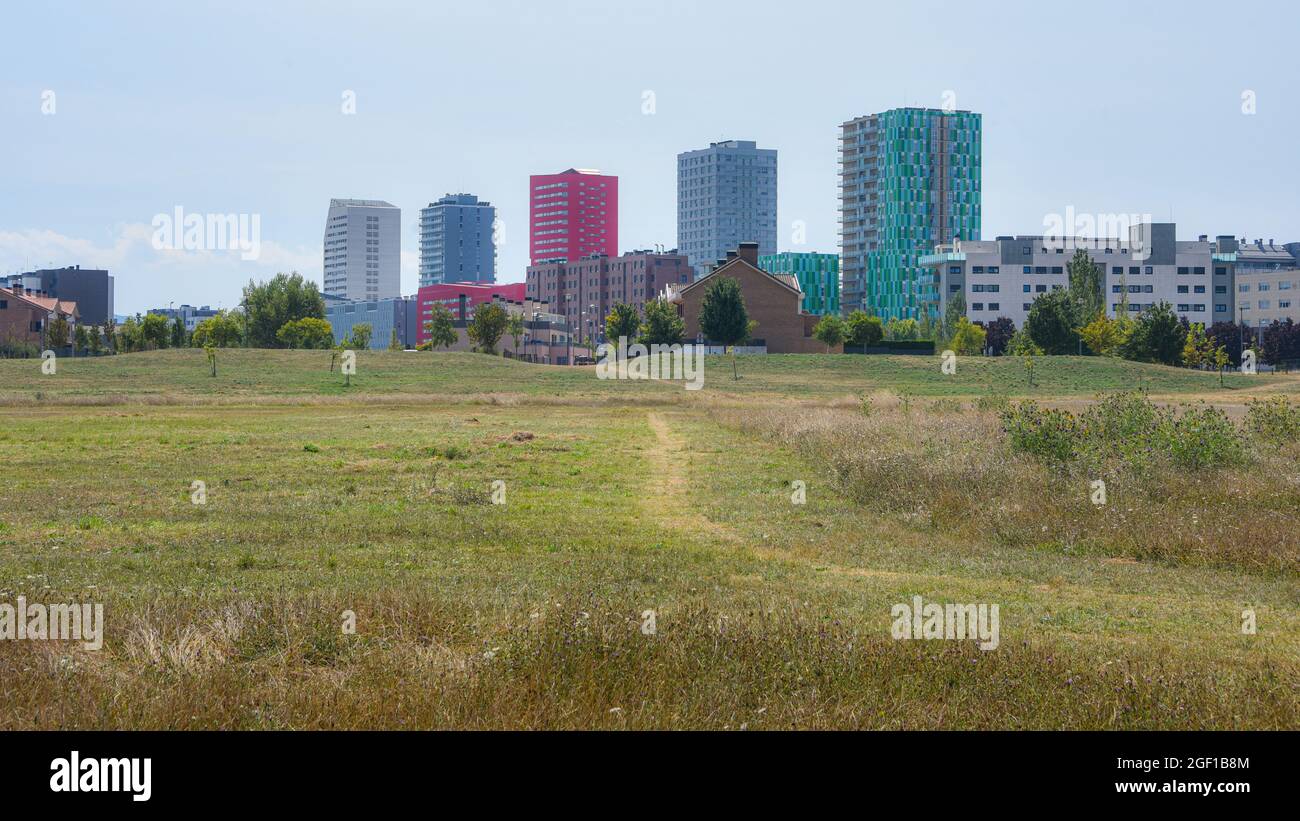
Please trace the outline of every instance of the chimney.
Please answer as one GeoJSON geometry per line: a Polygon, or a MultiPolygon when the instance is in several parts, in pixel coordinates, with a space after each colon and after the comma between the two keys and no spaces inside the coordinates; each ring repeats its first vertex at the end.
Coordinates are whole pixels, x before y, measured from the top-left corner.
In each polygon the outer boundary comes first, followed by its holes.
{"type": "Polygon", "coordinates": [[[758,263],[758,242],[741,242],[737,252],[740,258],[751,265],[757,267],[758,263]]]}

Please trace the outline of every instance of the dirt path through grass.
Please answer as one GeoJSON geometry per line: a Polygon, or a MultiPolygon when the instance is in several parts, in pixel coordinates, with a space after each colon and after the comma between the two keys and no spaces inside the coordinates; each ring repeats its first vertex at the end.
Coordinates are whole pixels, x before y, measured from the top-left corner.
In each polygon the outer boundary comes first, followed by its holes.
{"type": "Polygon", "coordinates": [[[692,535],[717,538],[732,542],[741,542],[740,536],[728,527],[710,520],[699,512],[692,499],[689,479],[690,453],[684,441],[673,429],[662,413],[651,412],[646,415],[648,423],[655,436],[655,444],[646,452],[651,468],[652,480],[646,484],[653,491],[644,495],[642,500],[648,513],[662,526],[692,535]]]}

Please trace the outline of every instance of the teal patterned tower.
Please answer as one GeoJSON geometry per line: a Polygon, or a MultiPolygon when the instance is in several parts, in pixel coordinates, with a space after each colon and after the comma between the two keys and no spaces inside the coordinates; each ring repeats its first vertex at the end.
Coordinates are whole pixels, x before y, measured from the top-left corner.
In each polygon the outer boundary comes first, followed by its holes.
{"type": "Polygon", "coordinates": [[[932,269],[920,264],[920,258],[933,252],[935,245],[981,238],[981,115],[967,111],[903,108],[851,120],[841,126],[841,268],[843,276],[842,305],[846,313],[859,307],[884,319],[938,317],[940,298],[932,269]]]}
{"type": "Polygon", "coordinates": [[[759,267],[771,274],[789,275],[795,277],[803,294],[801,310],[817,316],[840,313],[839,256],[834,254],[810,252],[782,252],[778,254],[759,256],[759,267]]]}

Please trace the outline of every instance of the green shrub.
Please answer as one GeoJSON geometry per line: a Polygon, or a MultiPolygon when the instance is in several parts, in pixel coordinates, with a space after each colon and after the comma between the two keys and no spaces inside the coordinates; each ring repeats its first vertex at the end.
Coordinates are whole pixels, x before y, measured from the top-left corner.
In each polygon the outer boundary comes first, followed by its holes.
{"type": "Polygon", "coordinates": [[[1161,439],[1160,445],[1177,466],[1192,469],[1243,464],[1246,460],[1246,439],[1222,410],[1209,406],[1185,409],[1179,417],[1170,416],[1157,434],[1161,439]]]}
{"type": "Polygon", "coordinates": [[[1247,407],[1246,430],[1255,437],[1268,442],[1278,443],[1300,439],[1300,405],[1293,405],[1283,395],[1261,400],[1252,400],[1247,407]]]}
{"type": "Polygon", "coordinates": [[[1065,411],[1040,409],[1033,401],[1016,404],[1001,414],[1004,429],[1013,450],[1028,453],[1049,462],[1062,464],[1079,459],[1094,472],[1117,466],[1142,474],[1163,464],[1192,469],[1243,464],[1249,460],[1246,437],[1221,410],[1207,405],[1182,409],[1181,413],[1157,407],[1142,393],[1126,392],[1098,397],[1097,403],[1076,417],[1065,411]]]}
{"type": "Polygon", "coordinates": [[[1013,449],[1030,454],[1050,462],[1066,463],[1075,457],[1075,445],[1078,423],[1074,416],[1067,411],[1041,408],[1033,400],[1012,405],[1000,414],[1004,433],[1006,433],[1013,449]]]}

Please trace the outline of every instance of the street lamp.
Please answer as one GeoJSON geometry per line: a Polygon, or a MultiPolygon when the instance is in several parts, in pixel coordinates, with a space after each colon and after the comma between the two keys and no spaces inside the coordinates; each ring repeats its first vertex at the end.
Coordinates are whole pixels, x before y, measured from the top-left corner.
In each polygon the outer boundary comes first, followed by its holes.
{"type": "Polygon", "coordinates": [[[1244,356],[1245,349],[1244,340],[1244,305],[1239,305],[1239,364],[1244,356]]]}

